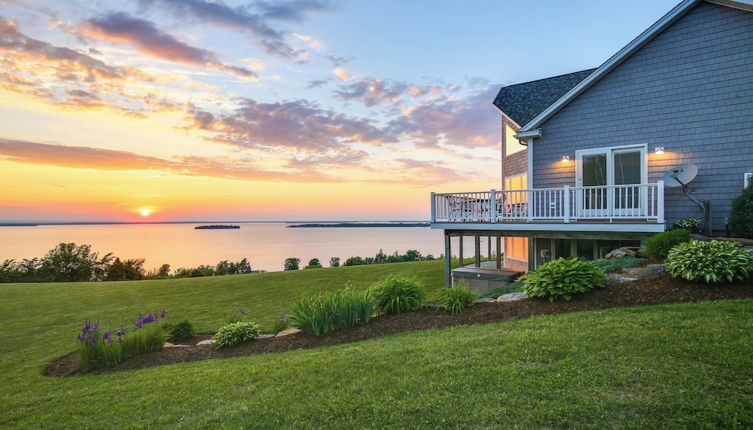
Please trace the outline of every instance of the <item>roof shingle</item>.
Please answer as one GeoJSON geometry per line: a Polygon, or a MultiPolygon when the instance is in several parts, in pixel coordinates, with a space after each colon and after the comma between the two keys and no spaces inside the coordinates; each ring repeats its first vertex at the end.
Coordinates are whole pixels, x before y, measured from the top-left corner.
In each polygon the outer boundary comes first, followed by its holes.
{"type": "Polygon", "coordinates": [[[509,117],[520,126],[524,126],[589,75],[596,69],[590,69],[524,83],[506,86],[501,88],[493,103],[509,117]]]}

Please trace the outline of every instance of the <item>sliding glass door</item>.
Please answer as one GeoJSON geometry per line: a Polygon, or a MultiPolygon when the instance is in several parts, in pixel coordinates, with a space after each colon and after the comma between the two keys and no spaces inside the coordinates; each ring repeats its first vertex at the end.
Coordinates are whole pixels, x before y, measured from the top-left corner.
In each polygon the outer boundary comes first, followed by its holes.
{"type": "Polygon", "coordinates": [[[586,218],[598,218],[629,215],[634,216],[641,216],[645,214],[645,190],[639,185],[645,183],[646,178],[645,145],[636,147],[604,148],[590,150],[576,151],[577,165],[576,185],[578,189],[576,196],[577,202],[576,216],[586,218]]]}

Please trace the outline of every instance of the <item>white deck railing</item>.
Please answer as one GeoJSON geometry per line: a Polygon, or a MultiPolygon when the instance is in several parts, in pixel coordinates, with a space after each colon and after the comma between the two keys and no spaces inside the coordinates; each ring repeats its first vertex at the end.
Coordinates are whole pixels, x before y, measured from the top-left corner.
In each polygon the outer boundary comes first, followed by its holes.
{"type": "Polygon", "coordinates": [[[513,190],[453,193],[432,193],[431,198],[432,222],[489,222],[494,223],[515,222],[561,222],[566,223],[582,221],[626,221],[664,223],[664,181],[658,183],[603,186],[548,188],[527,190],[513,190]]]}

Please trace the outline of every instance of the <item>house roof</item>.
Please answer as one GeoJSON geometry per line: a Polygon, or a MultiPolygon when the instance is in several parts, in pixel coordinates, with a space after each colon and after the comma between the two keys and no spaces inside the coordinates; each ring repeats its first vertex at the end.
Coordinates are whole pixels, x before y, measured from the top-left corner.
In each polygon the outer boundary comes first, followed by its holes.
{"type": "Polygon", "coordinates": [[[597,69],[590,69],[566,74],[502,87],[498,93],[493,103],[519,126],[524,126],[589,75],[597,69]]]}
{"type": "Polygon", "coordinates": [[[634,53],[701,2],[705,1],[711,3],[753,12],[753,0],[684,0],[632,41],[624,47],[584,79],[572,87],[549,105],[542,109],[529,121],[523,124],[517,123],[523,127],[518,131],[518,136],[535,136],[540,135],[537,129],[547,120],[582,93],[619,65],[634,53]]]}

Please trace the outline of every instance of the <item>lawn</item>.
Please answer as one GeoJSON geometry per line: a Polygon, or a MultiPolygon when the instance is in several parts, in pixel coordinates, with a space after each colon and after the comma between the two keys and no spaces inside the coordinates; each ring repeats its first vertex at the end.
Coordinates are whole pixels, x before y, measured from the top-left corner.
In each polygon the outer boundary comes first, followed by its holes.
{"type": "Polygon", "coordinates": [[[46,284],[0,285],[0,363],[0,427],[47,428],[153,428],[165,425],[190,428],[241,428],[524,427],[753,427],[753,300],[744,300],[620,309],[531,318],[526,320],[409,333],[327,348],[172,365],[134,371],[60,379],[40,377],[39,372],[49,360],[75,347],[73,339],[82,319],[92,318],[114,323],[133,318],[136,313],[165,307],[173,310],[174,320],[189,318],[199,331],[214,331],[227,313],[243,307],[265,326],[300,295],[338,287],[350,280],[355,288],[363,288],[388,273],[401,272],[418,276],[435,292],[442,286],[442,262],[421,262],[231,277],[90,284],[46,284]]]}

